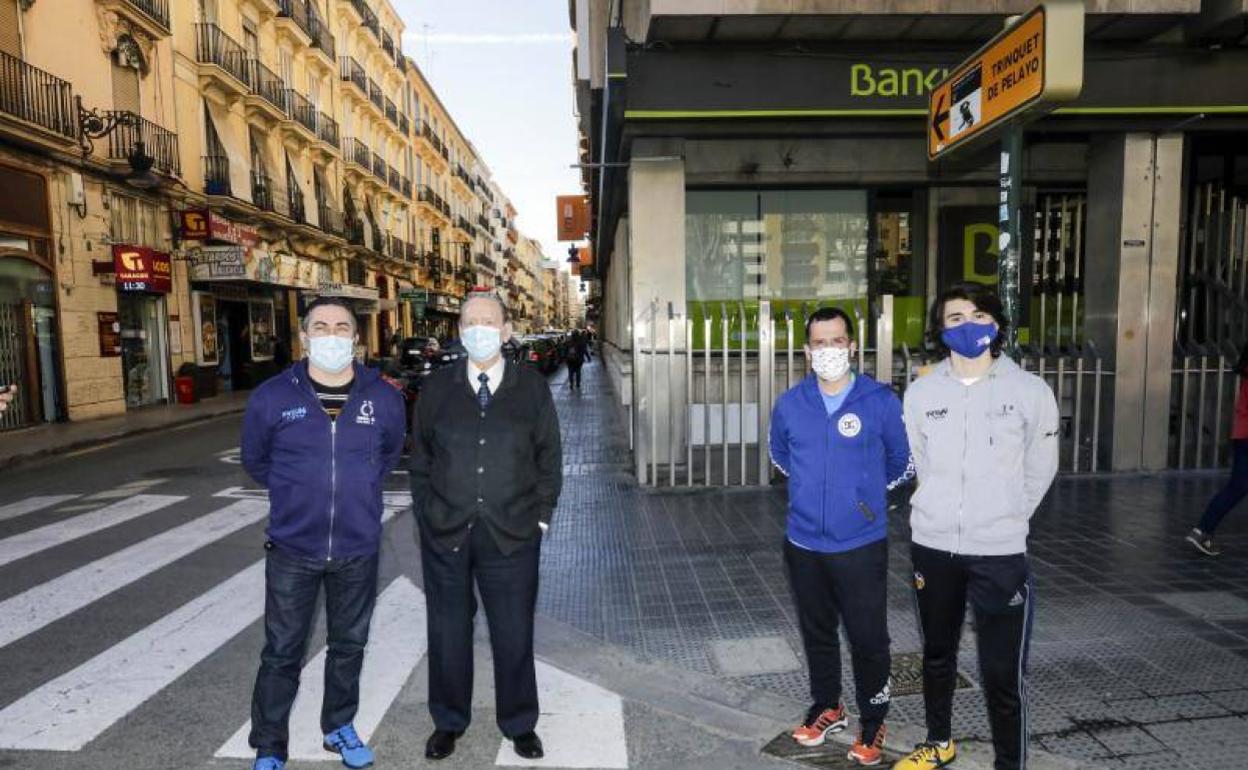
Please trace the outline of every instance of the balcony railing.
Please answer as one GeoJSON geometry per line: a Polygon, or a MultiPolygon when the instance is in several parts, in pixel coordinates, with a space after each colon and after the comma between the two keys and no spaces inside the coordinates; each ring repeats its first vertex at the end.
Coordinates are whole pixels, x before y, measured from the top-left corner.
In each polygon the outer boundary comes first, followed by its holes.
{"type": "Polygon", "coordinates": [[[421,131],[421,135],[432,144],[435,149],[441,154],[445,154],[443,143],[428,123],[422,125],[421,131]]]}
{"type": "Polygon", "coordinates": [[[109,159],[126,160],[139,149],[138,145],[141,141],[143,153],[154,160],[153,167],[166,174],[176,176],[180,175],[180,159],[177,134],[147,120],[134,113],[123,111],[106,113],[117,120],[117,127],[109,136],[109,159]]]}
{"type": "Polygon", "coordinates": [[[387,96],[384,100],[384,109],[386,117],[390,122],[396,126],[398,125],[398,109],[396,104],[390,99],[387,96]]]}
{"type": "Polygon", "coordinates": [[[371,102],[380,109],[384,109],[384,95],[380,85],[374,80],[369,77],[367,93],[371,102]]]}
{"type": "Polygon", "coordinates": [[[335,209],[326,201],[320,201],[317,206],[319,229],[326,233],[340,237],[344,235],[344,223],[343,214],[335,209]]]}
{"type": "Polygon", "coordinates": [[[306,224],[307,220],[303,192],[296,189],[292,182],[289,200],[289,217],[298,224],[306,224]]]}
{"type": "Polygon", "coordinates": [[[326,22],[315,15],[315,8],[312,8],[309,17],[308,33],[312,40],[313,47],[322,50],[332,61],[336,56],[336,48],[334,39],[326,22]]]}
{"type": "Polygon", "coordinates": [[[412,183],[409,178],[404,177],[402,180],[402,194],[405,199],[410,199],[412,195],[412,183]]]}
{"type": "Polygon", "coordinates": [[[370,149],[362,142],[356,138],[349,138],[346,140],[345,153],[349,162],[353,162],[367,169],[370,168],[372,155],[370,149]]]}
{"type": "Polygon", "coordinates": [[[401,192],[401,176],[398,171],[398,170],[393,167],[387,166],[387,179],[389,187],[396,192],[401,192]]]}
{"type": "Polygon", "coordinates": [[[43,128],[71,139],[78,136],[76,113],[71,84],[26,63],[6,53],[0,52],[0,112],[43,128]]]}
{"type": "Polygon", "coordinates": [[[199,62],[218,66],[242,83],[247,83],[247,54],[243,47],[216,25],[202,23],[197,25],[197,58],[199,62]]]}
{"type": "Polygon", "coordinates": [[[387,178],[386,173],[387,166],[382,157],[374,152],[372,155],[372,161],[371,168],[374,175],[384,182],[387,178]]]}
{"type": "Polygon", "coordinates": [[[348,56],[344,56],[340,58],[340,76],[343,81],[349,81],[358,87],[366,97],[368,93],[368,79],[362,65],[352,57],[348,56]]]}
{"type": "Polygon", "coordinates": [[[352,4],[360,14],[363,19],[364,26],[372,32],[376,37],[380,37],[380,29],[379,20],[375,12],[362,0],[351,0],[352,4]]]}
{"type": "Polygon", "coordinates": [[[264,211],[272,212],[276,211],[274,189],[272,180],[265,172],[253,170],[251,174],[252,200],[253,204],[264,211]]]}
{"type": "Polygon", "coordinates": [[[157,23],[166,30],[170,29],[168,4],[166,0],[127,0],[128,4],[141,12],[153,21],[157,23]]]}
{"type": "Polygon", "coordinates": [[[364,246],[364,225],[363,221],[357,218],[352,219],[346,219],[344,226],[344,234],[350,245],[357,246],[364,246]]]}
{"type": "Polygon", "coordinates": [[[395,56],[395,50],[394,41],[388,32],[383,31],[381,34],[381,44],[384,51],[392,58],[395,56]]]}
{"type": "Polygon", "coordinates": [[[410,124],[408,116],[404,114],[400,114],[398,124],[400,132],[405,136],[410,135],[410,124]]]}
{"type": "Polygon", "coordinates": [[[227,156],[221,155],[203,156],[203,163],[206,194],[227,196],[232,194],[230,179],[229,160],[227,156]]]}
{"type": "Polygon", "coordinates": [[[472,225],[466,217],[459,215],[456,219],[456,225],[459,229],[469,233],[472,233],[472,225]]]}
{"type": "Polygon", "coordinates": [[[290,117],[314,134],[317,134],[317,111],[314,105],[305,97],[294,89],[287,89],[287,98],[289,106],[289,113],[290,117]]]}
{"type": "Polygon", "coordinates": [[[288,103],[286,97],[287,86],[280,76],[256,59],[250,59],[247,63],[247,76],[246,81],[252,92],[260,96],[284,113],[288,111],[288,103]]]}
{"type": "Polygon", "coordinates": [[[389,255],[397,260],[405,260],[407,255],[407,244],[399,238],[391,236],[390,241],[390,248],[389,255]]]}
{"type": "Polygon", "coordinates": [[[328,115],[323,112],[319,114],[318,127],[318,138],[336,148],[340,148],[339,135],[339,130],[337,122],[328,115]]]}

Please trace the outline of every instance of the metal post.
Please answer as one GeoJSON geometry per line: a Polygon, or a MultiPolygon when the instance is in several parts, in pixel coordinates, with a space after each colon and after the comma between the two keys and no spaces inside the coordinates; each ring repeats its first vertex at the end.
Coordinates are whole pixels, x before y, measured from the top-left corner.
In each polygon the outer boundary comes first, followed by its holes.
{"type": "Polygon", "coordinates": [[[668,450],[669,460],[669,486],[676,487],[675,476],[677,445],[677,417],[675,408],[677,401],[676,392],[673,383],[673,374],[675,359],[675,342],[673,328],[675,321],[673,302],[668,302],[667,315],[667,388],[668,416],[666,430],[669,440],[668,450]]]}
{"type": "Polygon", "coordinates": [[[1014,123],[1005,128],[1000,159],[1000,189],[1002,201],[999,208],[999,290],[1008,324],[1006,351],[1011,356],[1016,355],[1019,326],[1021,322],[1020,302],[1019,267],[1021,248],[1021,226],[1020,219],[1023,148],[1023,130],[1020,124],[1014,123]]]}
{"type": "Polygon", "coordinates": [[[1099,461],[1100,412],[1102,385],[1102,371],[1103,363],[1098,354],[1095,360],[1093,411],[1092,450],[1091,452],[1090,469],[1093,473],[1097,472],[1099,461]]]}
{"type": "Polygon", "coordinates": [[[786,390],[792,388],[794,384],[794,322],[791,309],[787,306],[785,310],[786,332],[786,390]]]}
{"type": "Polygon", "coordinates": [[[1073,429],[1072,462],[1071,469],[1073,473],[1079,472],[1079,458],[1081,446],[1081,425],[1083,390],[1084,368],[1084,354],[1079,353],[1076,363],[1074,417],[1073,429]]]}
{"type": "Polygon", "coordinates": [[[705,306],[703,322],[704,336],[703,415],[703,426],[704,486],[710,487],[711,483],[711,448],[712,444],[710,430],[711,425],[710,416],[710,385],[713,367],[713,351],[712,335],[713,323],[709,306],[705,306]]]}
{"type": "Polygon", "coordinates": [[[1181,470],[1186,467],[1187,422],[1190,360],[1185,353],[1180,360],[1182,364],[1180,394],[1180,424],[1179,447],[1179,459],[1178,466],[1181,470]]]}
{"type": "Polygon", "coordinates": [[[694,323],[691,313],[685,320],[683,327],[685,334],[686,390],[687,417],[683,420],[687,427],[686,446],[686,486],[691,488],[693,484],[693,409],[695,394],[695,384],[693,332],[694,323]]]}
{"type": "Polygon", "coordinates": [[[1072,342],[1077,344],[1081,342],[1078,312],[1079,310],[1082,243],[1082,223],[1085,200],[1085,196],[1080,196],[1076,202],[1076,209],[1074,225],[1074,245],[1072,257],[1073,265],[1073,280],[1071,284],[1072,296],[1071,300],[1072,342]]]}
{"type": "MultiPolygon", "coordinates": [[[[1037,263],[1038,281],[1040,288],[1040,294],[1039,298],[1040,308],[1039,334],[1036,338],[1040,347],[1044,346],[1047,336],[1048,328],[1047,305],[1047,290],[1046,277],[1050,277],[1049,273],[1050,251],[1051,246],[1052,196],[1045,196],[1042,219],[1040,248],[1036,252],[1035,260],[1037,263]]],[[[1059,309],[1057,335],[1060,341],[1060,311],[1059,309]]]]}
{"type": "Polygon", "coordinates": [[[658,398],[657,389],[657,339],[658,301],[656,297],[651,304],[651,340],[649,366],[650,389],[646,396],[646,402],[650,415],[649,455],[650,463],[650,471],[648,480],[649,486],[657,486],[657,402],[658,398]]]}
{"type": "Polygon", "coordinates": [[[738,420],[738,442],[740,471],[739,485],[743,486],[747,484],[747,443],[745,433],[746,399],[746,386],[748,363],[748,342],[747,319],[744,301],[739,304],[740,336],[740,366],[738,420]]]}
{"type": "Polygon", "coordinates": [[[1225,357],[1219,353],[1217,360],[1216,381],[1215,414],[1212,435],[1213,440],[1212,459],[1212,467],[1219,467],[1222,438],[1223,385],[1225,365],[1225,357]]]}
{"type": "Polygon", "coordinates": [[[758,457],[759,483],[762,487],[767,485],[770,477],[770,455],[767,446],[769,439],[770,411],[773,400],[775,350],[770,301],[762,300],[759,304],[758,326],[759,330],[758,401],[758,457]]]}
{"type": "Polygon", "coordinates": [[[1203,468],[1203,453],[1207,375],[1208,371],[1208,358],[1202,354],[1199,358],[1200,365],[1198,385],[1197,420],[1197,425],[1195,437],[1196,443],[1196,449],[1195,468],[1203,468]]]}
{"type": "Polygon", "coordinates": [[[876,358],[875,374],[878,381],[887,385],[891,385],[892,381],[893,331],[893,322],[894,296],[890,294],[880,296],[880,312],[877,321],[876,358]]]}
{"type": "Polygon", "coordinates": [[[728,394],[727,390],[730,373],[729,368],[729,347],[730,325],[726,303],[722,303],[721,308],[721,338],[723,373],[721,392],[721,418],[722,426],[721,437],[723,485],[728,487],[728,394]]]}

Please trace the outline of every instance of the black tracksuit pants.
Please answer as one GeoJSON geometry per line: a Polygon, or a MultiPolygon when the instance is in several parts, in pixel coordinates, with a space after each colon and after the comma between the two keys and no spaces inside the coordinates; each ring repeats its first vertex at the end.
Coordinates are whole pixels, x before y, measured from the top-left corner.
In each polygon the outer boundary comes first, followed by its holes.
{"type": "Polygon", "coordinates": [[[923,641],[923,676],[928,740],[943,741],[950,740],[954,689],[956,681],[958,647],[968,599],[973,610],[981,678],[987,702],[997,770],[1021,770],[1026,767],[1027,721],[1026,665],[1034,613],[1034,596],[1026,554],[995,556],[954,555],[913,544],[912,549],[916,601],[923,641]]]}
{"type": "Polygon", "coordinates": [[[891,662],[887,618],[888,542],[884,539],[844,553],[824,553],[803,549],[786,540],[784,553],[809,669],[812,701],[832,708],[839,703],[842,693],[839,626],[844,623],[849,642],[856,689],[856,701],[865,737],[869,742],[887,715],[890,701],[889,682],[891,662]]]}

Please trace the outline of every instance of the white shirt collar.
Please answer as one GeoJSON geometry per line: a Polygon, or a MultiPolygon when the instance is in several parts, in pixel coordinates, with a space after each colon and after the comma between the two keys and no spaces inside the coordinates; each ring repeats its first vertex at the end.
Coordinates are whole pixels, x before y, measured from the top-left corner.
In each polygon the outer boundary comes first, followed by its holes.
{"type": "MultiPolygon", "coordinates": [[[[502,383],[505,369],[505,358],[500,356],[498,362],[489,369],[484,372],[489,378],[488,382],[490,393],[495,394],[502,383]]],[[[467,363],[467,377],[470,388],[474,394],[479,390],[480,384],[478,377],[483,372],[469,359],[467,363]]]]}

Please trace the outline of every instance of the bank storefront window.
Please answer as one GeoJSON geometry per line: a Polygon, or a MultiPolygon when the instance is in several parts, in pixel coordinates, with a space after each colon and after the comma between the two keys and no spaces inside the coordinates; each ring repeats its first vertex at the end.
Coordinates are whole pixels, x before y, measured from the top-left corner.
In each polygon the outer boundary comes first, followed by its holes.
{"type": "Polygon", "coordinates": [[[866,190],[810,190],[712,191],[688,190],[686,200],[686,270],[688,307],[692,319],[746,313],[746,329],[755,327],[759,299],[771,300],[773,317],[782,318],[787,308],[799,319],[816,306],[837,306],[865,316],[869,284],[869,235],[868,196],[866,190]]]}

